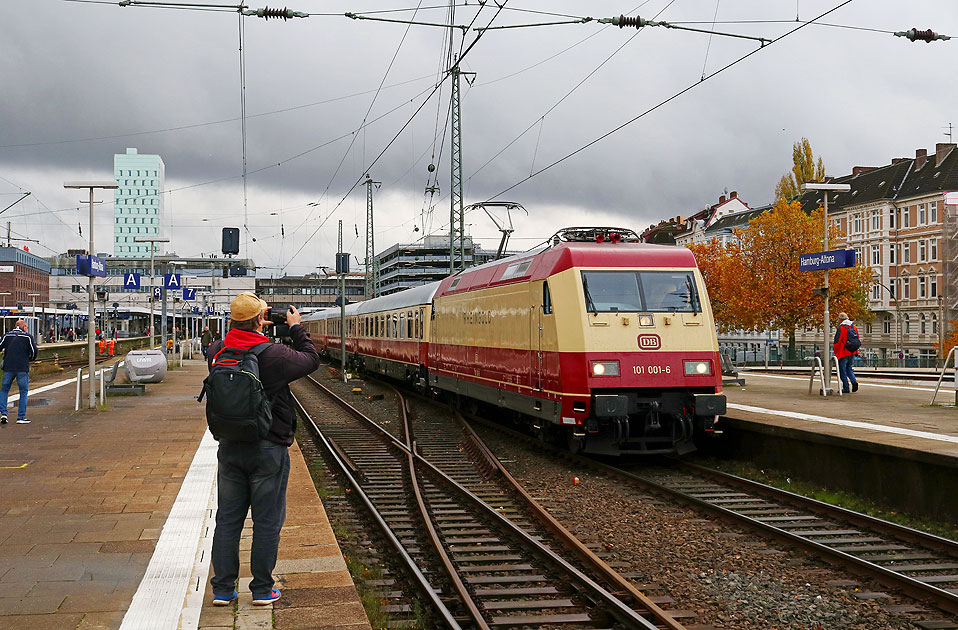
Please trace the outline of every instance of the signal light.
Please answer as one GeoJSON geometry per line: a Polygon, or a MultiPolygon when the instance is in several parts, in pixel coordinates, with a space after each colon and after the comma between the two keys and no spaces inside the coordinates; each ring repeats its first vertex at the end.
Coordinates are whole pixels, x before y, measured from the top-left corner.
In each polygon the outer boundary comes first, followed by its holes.
{"type": "Polygon", "coordinates": [[[614,244],[618,243],[621,239],[621,236],[617,233],[614,232],[609,234],[609,238],[612,243],[614,244]]]}
{"type": "Polygon", "coordinates": [[[605,234],[601,233],[596,235],[595,239],[597,243],[601,243],[604,242],[605,238],[605,234]]]}

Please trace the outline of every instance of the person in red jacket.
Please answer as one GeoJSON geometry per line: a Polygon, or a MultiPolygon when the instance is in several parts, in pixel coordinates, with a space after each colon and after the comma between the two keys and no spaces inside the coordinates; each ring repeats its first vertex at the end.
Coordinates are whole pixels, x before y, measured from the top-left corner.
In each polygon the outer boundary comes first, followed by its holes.
{"type": "Polygon", "coordinates": [[[853,370],[852,363],[860,345],[860,338],[856,327],[845,312],[841,312],[838,317],[842,320],[836,332],[833,345],[834,354],[838,360],[839,370],[843,393],[857,392],[859,387],[853,370]]]}

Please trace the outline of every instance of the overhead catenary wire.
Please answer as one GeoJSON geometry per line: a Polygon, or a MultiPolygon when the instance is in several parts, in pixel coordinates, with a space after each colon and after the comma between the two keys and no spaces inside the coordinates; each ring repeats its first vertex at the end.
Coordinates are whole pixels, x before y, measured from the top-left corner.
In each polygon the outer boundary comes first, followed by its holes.
{"type": "Polygon", "coordinates": [[[751,57],[757,53],[782,40],[822,18],[851,3],[854,0],[845,0],[839,4],[807,22],[801,23],[796,27],[773,39],[770,43],[749,52],[741,56],[711,73],[704,78],[689,85],[630,119],[608,131],[575,150],[556,160],[488,198],[487,202],[493,200],[511,191],[526,182],[560,164],[630,125],[674,100],[698,86],[751,57]]]}
{"type": "MultiPolygon", "coordinates": [[[[364,180],[365,174],[369,172],[395,142],[418,115],[418,114],[447,78],[451,76],[452,67],[443,77],[443,81],[437,84],[434,89],[400,129],[389,141],[371,163],[362,170],[363,174],[353,183],[333,209],[329,212],[303,244],[282,268],[284,271],[302,251],[310,241],[333,215],[356,187],[364,180]]],[[[480,31],[472,42],[462,53],[456,63],[461,63],[462,59],[471,51],[484,35],[480,31]]],[[[499,15],[508,0],[504,0],[502,5],[498,5],[498,9],[490,20],[490,25],[499,15]]]]}

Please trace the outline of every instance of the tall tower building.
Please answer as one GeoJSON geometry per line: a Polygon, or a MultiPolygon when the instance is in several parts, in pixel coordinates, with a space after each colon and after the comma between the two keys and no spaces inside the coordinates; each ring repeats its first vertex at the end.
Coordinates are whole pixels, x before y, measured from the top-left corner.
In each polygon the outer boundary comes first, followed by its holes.
{"type": "Polygon", "coordinates": [[[164,206],[163,201],[165,167],[160,155],[138,154],[137,148],[126,148],[126,154],[114,154],[114,176],[120,187],[115,191],[114,208],[114,257],[150,257],[150,243],[135,243],[134,237],[160,237],[163,233],[164,206]]]}

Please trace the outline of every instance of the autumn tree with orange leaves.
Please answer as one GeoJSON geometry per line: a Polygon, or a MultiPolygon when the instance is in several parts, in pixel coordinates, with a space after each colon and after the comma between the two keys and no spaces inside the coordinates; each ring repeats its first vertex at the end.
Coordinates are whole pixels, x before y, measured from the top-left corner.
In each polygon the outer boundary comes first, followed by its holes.
{"type": "MultiPolygon", "coordinates": [[[[690,246],[704,277],[716,320],[721,330],[780,330],[789,337],[789,358],[795,359],[795,330],[804,327],[821,327],[825,299],[812,291],[824,285],[824,271],[799,272],[799,255],[822,251],[823,213],[821,208],[807,216],[799,203],[782,200],[771,210],[753,219],[745,229],[736,230],[734,239],[724,246],[717,240],[690,246]]],[[[872,281],[871,267],[861,265],[854,268],[829,270],[830,314],[837,324],[837,313],[845,310],[855,320],[871,320],[871,314],[867,307],[867,293],[872,281]]],[[[830,243],[839,243],[844,236],[834,227],[829,234],[830,243]]]]}

